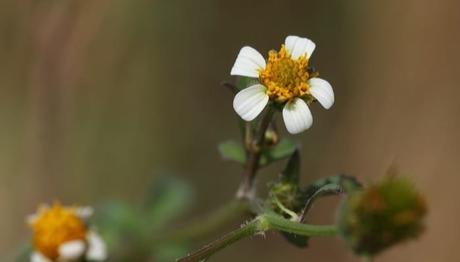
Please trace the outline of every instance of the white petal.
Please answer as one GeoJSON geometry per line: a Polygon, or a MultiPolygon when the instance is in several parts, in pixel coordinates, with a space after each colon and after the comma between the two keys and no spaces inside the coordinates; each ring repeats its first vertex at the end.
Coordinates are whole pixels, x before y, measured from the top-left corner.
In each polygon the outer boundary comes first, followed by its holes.
{"type": "Polygon", "coordinates": [[[86,254],[86,256],[87,260],[96,261],[102,261],[106,260],[107,256],[107,254],[106,245],[104,241],[97,233],[90,231],[87,235],[88,246],[88,250],[86,254]]]}
{"type": "Polygon", "coordinates": [[[75,260],[79,258],[84,254],[86,247],[85,242],[81,240],[75,240],[67,242],[66,242],[60,245],[58,251],[59,255],[59,259],[60,258],[64,260],[75,260]]]}
{"type": "Polygon", "coordinates": [[[289,133],[293,134],[297,134],[302,132],[308,129],[312,125],[313,119],[310,111],[306,103],[300,98],[295,98],[292,102],[288,102],[283,109],[283,116],[284,122],[289,133]]]}
{"type": "Polygon", "coordinates": [[[30,261],[33,262],[52,262],[52,261],[40,253],[38,252],[33,252],[30,258],[30,261]]]}
{"type": "Polygon", "coordinates": [[[251,121],[257,117],[263,110],[267,104],[269,99],[268,95],[266,93],[266,89],[263,85],[257,84],[244,89],[237,93],[233,101],[233,107],[236,112],[240,117],[246,121],[251,121]]]}
{"type": "Polygon", "coordinates": [[[305,54],[307,58],[310,58],[314,51],[316,46],[314,42],[309,39],[296,36],[287,36],[285,40],[285,46],[287,50],[291,55],[291,59],[296,59],[305,54]]]}
{"type": "Polygon", "coordinates": [[[38,217],[38,214],[31,214],[33,215],[28,215],[26,219],[27,224],[30,225],[34,224],[38,217]]]}
{"type": "Polygon", "coordinates": [[[319,101],[319,102],[325,109],[329,109],[334,103],[334,93],[332,87],[329,82],[323,79],[319,78],[313,78],[309,80],[310,89],[309,90],[310,94],[319,101]]]}
{"type": "Polygon", "coordinates": [[[256,50],[253,48],[248,46],[244,46],[240,51],[238,55],[234,65],[231,70],[231,75],[235,75],[251,77],[257,78],[261,69],[265,68],[266,64],[264,57],[256,50]]]}
{"type": "Polygon", "coordinates": [[[92,207],[80,207],[76,209],[76,215],[82,219],[85,220],[89,219],[92,215],[94,211],[92,207]]]}

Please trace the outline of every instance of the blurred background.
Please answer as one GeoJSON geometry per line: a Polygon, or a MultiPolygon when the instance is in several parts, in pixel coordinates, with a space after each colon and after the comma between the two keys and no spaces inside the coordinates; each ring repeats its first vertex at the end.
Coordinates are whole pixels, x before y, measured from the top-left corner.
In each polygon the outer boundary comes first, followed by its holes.
{"type": "MultiPolygon", "coordinates": [[[[198,1],[161,0],[143,1],[101,0],[63,1],[1,0],[0,5],[0,215],[0,254],[12,253],[31,237],[24,220],[39,204],[59,200],[66,204],[96,205],[116,198],[135,205],[142,199],[152,178],[166,172],[182,177],[195,187],[195,205],[185,220],[212,209],[233,196],[240,180],[241,169],[238,165],[220,160],[216,146],[222,140],[238,137],[237,118],[231,106],[232,94],[220,86],[221,80],[232,80],[228,73],[242,45],[252,45],[264,54],[271,49],[278,49],[288,34],[310,37],[318,46],[311,62],[334,87],[337,102],[331,110],[325,111],[319,105],[312,107],[315,123],[309,131],[295,138],[303,147],[304,181],[341,172],[355,175],[365,182],[375,181],[382,176],[389,165],[394,164],[426,194],[430,208],[426,233],[417,241],[398,246],[380,256],[376,261],[459,261],[458,243],[460,239],[460,206],[456,201],[459,178],[460,148],[460,90],[459,86],[460,2],[454,0],[322,1],[248,1],[240,0],[226,1],[204,0],[198,1]]],[[[275,233],[264,239],[259,237],[240,242],[215,256],[215,261],[358,261],[339,239],[314,239],[309,249],[299,249],[291,246],[275,233]]],[[[316,204],[311,220],[315,222],[332,223],[337,200],[329,199],[316,204]]],[[[262,192],[279,169],[279,165],[263,170],[258,182],[262,192]]]]}

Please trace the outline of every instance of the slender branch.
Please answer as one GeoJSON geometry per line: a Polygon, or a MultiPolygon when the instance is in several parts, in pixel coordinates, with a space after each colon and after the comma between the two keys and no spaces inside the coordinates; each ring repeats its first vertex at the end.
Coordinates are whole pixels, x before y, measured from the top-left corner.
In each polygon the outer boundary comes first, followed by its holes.
{"type": "Polygon", "coordinates": [[[337,234],[338,230],[336,225],[316,225],[304,224],[288,220],[278,215],[273,213],[268,213],[270,214],[265,214],[260,218],[267,223],[267,228],[305,236],[333,236],[337,234]]]}
{"type": "Polygon", "coordinates": [[[250,204],[246,201],[240,200],[233,200],[228,203],[222,206],[221,207],[205,217],[197,219],[185,227],[183,229],[182,227],[172,232],[166,234],[155,239],[162,242],[169,241],[177,241],[186,240],[190,241],[199,239],[207,236],[219,230],[224,226],[237,219],[242,217],[245,213],[249,212],[250,208],[250,204]]]}
{"type": "MultiPolygon", "coordinates": [[[[253,187],[255,176],[259,168],[259,162],[264,141],[266,131],[272,121],[275,110],[269,105],[266,110],[265,110],[257,128],[256,133],[250,142],[251,143],[246,142],[246,150],[247,158],[245,168],[243,175],[243,180],[237,192],[237,199],[248,199],[250,200],[254,198],[254,187],[253,187]]],[[[248,133],[248,129],[252,126],[247,124],[245,127],[248,133]]]]}
{"type": "Polygon", "coordinates": [[[216,240],[204,246],[200,249],[184,257],[177,260],[177,262],[198,262],[207,259],[215,253],[224,248],[244,238],[248,237],[271,230],[276,230],[306,236],[332,236],[337,234],[337,227],[334,225],[314,225],[302,224],[288,220],[274,213],[268,213],[259,216],[250,222],[244,225],[240,228],[231,232],[216,240]]]}
{"type": "Polygon", "coordinates": [[[187,256],[177,260],[177,262],[188,262],[201,261],[208,258],[215,253],[220,250],[242,239],[256,234],[259,230],[258,226],[259,226],[258,220],[253,220],[253,221],[245,225],[238,229],[233,231],[214,241],[206,245],[200,249],[191,254],[187,256]]]}

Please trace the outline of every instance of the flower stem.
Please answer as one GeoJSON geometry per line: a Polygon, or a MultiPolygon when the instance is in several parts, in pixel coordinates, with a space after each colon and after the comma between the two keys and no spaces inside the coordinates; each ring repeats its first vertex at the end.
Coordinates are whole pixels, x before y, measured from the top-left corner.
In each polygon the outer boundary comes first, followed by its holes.
{"type": "Polygon", "coordinates": [[[258,220],[253,220],[253,221],[245,225],[238,229],[233,231],[214,241],[204,246],[200,249],[185,257],[178,259],[177,262],[196,262],[204,260],[208,258],[215,253],[220,250],[246,237],[251,236],[255,234],[259,231],[258,226],[258,220]]]}
{"type": "Polygon", "coordinates": [[[157,239],[157,241],[165,242],[166,241],[179,241],[184,240],[191,241],[196,240],[209,235],[226,225],[237,219],[241,219],[245,213],[249,212],[250,208],[250,204],[246,201],[238,200],[233,200],[214,211],[206,217],[197,219],[185,227],[183,229],[182,227],[175,231],[157,239]]]}
{"type": "MultiPolygon", "coordinates": [[[[267,130],[272,120],[275,110],[269,104],[267,108],[263,114],[256,131],[251,141],[247,141],[249,137],[245,136],[246,156],[247,154],[245,168],[243,175],[243,180],[237,192],[237,199],[247,199],[251,200],[255,197],[254,182],[255,177],[257,172],[259,168],[259,162],[261,155],[265,137],[266,130],[267,130]]],[[[246,133],[251,133],[250,130],[253,127],[249,124],[245,124],[246,133]]]]}
{"type": "Polygon", "coordinates": [[[204,246],[200,249],[192,253],[185,257],[178,259],[177,262],[198,262],[207,259],[218,251],[244,238],[248,237],[271,230],[276,230],[306,236],[332,236],[337,234],[337,227],[334,225],[313,225],[303,224],[291,221],[273,213],[267,213],[259,216],[250,222],[244,225],[240,228],[231,232],[216,240],[204,246]]]}
{"type": "Polygon", "coordinates": [[[304,224],[292,221],[273,213],[267,213],[258,218],[268,224],[268,229],[272,229],[304,236],[333,236],[337,234],[337,225],[316,225],[304,224]]]}

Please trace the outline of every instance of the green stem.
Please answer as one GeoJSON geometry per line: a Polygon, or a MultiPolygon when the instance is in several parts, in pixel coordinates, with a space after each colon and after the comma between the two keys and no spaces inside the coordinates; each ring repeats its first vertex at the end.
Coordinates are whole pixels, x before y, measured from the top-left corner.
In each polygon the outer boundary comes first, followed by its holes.
{"type": "Polygon", "coordinates": [[[268,213],[263,215],[258,219],[267,224],[268,229],[272,229],[304,236],[333,236],[337,234],[337,225],[316,225],[304,224],[288,220],[276,214],[272,213],[268,213]]]}
{"type": "Polygon", "coordinates": [[[241,218],[245,213],[249,211],[250,207],[248,201],[238,200],[233,200],[217,209],[217,210],[205,217],[197,219],[185,227],[174,231],[174,232],[166,234],[166,236],[162,236],[156,239],[158,241],[177,241],[186,240],[190,241],[199,239],[209,235],[215,232],[231,222],[241,218]]]}
{"type": "Polygon", "coordinates": [[[258,225],[259,226],[258,220],[253,220],[253,221],[245,225],[238,229],[233,231],[214,241],[206,245],[200,249],[185,257],[178,259],[177,262],[196,262],[201,261],[207,259],[212,255],[218,251],[246,237],[251,236],[255,234],[259,231],[258,225]]]}
{"type": "Polygon", "coordinates": [[[273,213],[267,213],[259,216],[250,222],[220,238],[204,246],[200,249],[192,253],[187,256],[177,260],[177,262],[198,262],[208,258],[218,251],[244,238],[271,230],[276,230],[310,237],[317,236],[332,236],[337,234],[337,227],[334,225],[309,225],[291,221],[273,213]]]}
{"type": "Polygon", "coordinates": [[[275,111],[269,104],[267,108],[264,112],[258,124],[257,130],[254,135],[251,131],[252,126],[249,124],[245,124],[246,134],[250,134],[250,136],[245,135],[246,157],[245,169],[243,175],[243,180],[237,192],[237,199],[244,199],[253,200],[255,196],[254,184],[254,180],[257,172],[259,168],[259,162],[261,155],[262,148],[264,145],[265,134],[273,118],[275,111]]]}

